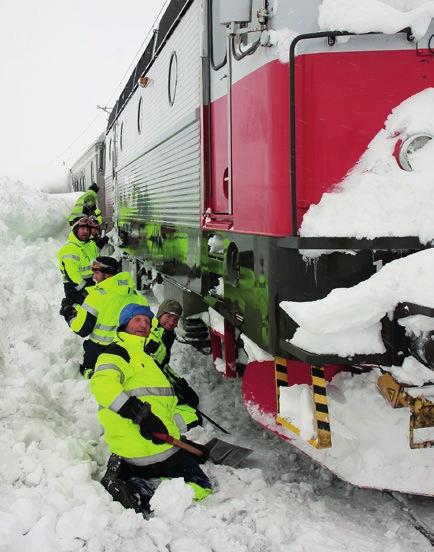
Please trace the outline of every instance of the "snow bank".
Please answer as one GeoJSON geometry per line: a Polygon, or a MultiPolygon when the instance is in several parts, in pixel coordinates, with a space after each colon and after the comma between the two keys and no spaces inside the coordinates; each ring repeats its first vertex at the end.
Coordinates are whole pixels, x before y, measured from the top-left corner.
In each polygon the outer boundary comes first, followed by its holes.
{"type": "MultiPolygon", "coordinates": [[[[392,501],[381,493],[357,495],[357,501],[351,498],[353,490],[345,484],[337,484],[331,475],[275,437],[255,428],[241,404],[238,382],[225,382],[210,370],[210,359],[191,348],[175,343],[172,358],[174,370],[186,376],[201,396],[201,408],[232,432],[224,438],[255,449],[255,460],[263,469],[235,469],[223,466],[205,465],[205,470],[215,485],[215,493],[204,502],[189,506],[188,487],[177,488],[178,482],[167,482],[154,497],[155,516],[148,521],[115,503],[98,482],[105,469],[108,452],[103,444],[96,414],[97,408],[88,391],[88,383],[77,373],[81,357],[81,340],[72,334],[58,313],[63,288],[54,255],[65,239],[68,228],[59,231],[75,198],[73,194],[63,197],[34,193],[30,202],[25,195],[28,190],[14,185],[2,187],[2,270],[0,274],[0,369],[2,380],[0,391],[0,552],[117,552],[124,550],[211,552],[243,551],[262,552],[286,552],[288,548],[343,552],[349,549],[382,552],[430,551],[430,544],[411,527],[406,517],[392,501]],[[31,226],[38,232],[51,233],[49,238],[31,237],[31,226]],[[24,205],[22,225],[16,223],[15,211],[24,205]],[[165,488],[172,491],[164,497],[165,488]]],[[[205,421],[205,427],[192,430],[191,438],[203,442],[216,435],[216,430],[205,421]]]]}
{"type": "Polygon", "coordinates": [[[300,230],[300,236],[346,236],[360,238],[373,238],[381,236],[417,236],[423,242],[427,242],[434,238],[434,219],[432,212],[434,201],[434,140],[430,140],[426,145],[412,155],[413,171],[408,172],[400,168],[393,156],[393,152],[397,141],[417,133],[424,133],[434,136],[434,88],[429,88],[407,99],[393,110],[385,124],[385,128],[379,132],[357,164],[345,179],[329,193],[324,193],[319,203],[311,206],[304,216],[300,230]]]}
{"type": "Polygon", "coordinates": [[[65,226],[65,218],[80,194],[49,194],[36,190],[30,186],[18,181],[12,181],[5,177],[0,177],[0,195],[3,199],[0,203],[0,236],[5,239],[11,236],[20,236],[24,238],[48,237],[60,233],[65,226]],[[39,206],[37,211],[35,205],[39,206]]]}

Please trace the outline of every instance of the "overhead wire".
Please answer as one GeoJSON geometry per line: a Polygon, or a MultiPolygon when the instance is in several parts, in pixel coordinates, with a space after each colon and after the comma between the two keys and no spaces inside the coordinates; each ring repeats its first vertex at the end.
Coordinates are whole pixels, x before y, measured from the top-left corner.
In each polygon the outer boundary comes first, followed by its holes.
{"type": "MultiPolygon", "coordinates": [[[[124,73],[107,101],[104,105],[109,105],[112,100],[116,95],[121,87],[126,77],[135,63],[150,35],[153,31],[163,11],[170,0],[165,0],[162,5],[158,13],[144,38],[141,43],[124,73]]],[[[99,110],[87,126],[85,128],[66,148],[48,163],[50,165],[61,159],[78,141],[94,124],[101,114],[99,110]]],[[[64,165],[72,156],[72,154],[62,161],[64,165]]]]}

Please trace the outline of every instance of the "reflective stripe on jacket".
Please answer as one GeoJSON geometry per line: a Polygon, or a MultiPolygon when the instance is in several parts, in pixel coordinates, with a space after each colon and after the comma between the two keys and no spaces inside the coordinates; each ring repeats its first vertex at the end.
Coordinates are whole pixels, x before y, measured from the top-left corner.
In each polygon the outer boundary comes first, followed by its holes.
{"type": "Polygon", "coordinates": [[[76,290],[78,291],[86,286],[86,280],[92,279],[92,273],[91,269],[92,261],[99,255],[99,251],[94,241],[90,240],[87,242],[80,241],[76,236],[72,230],[69,234],[67,243],[60,248],[57,255],[60,270],[62,274],[64,283],[73,283],[76,290]]]}
{"type": "Polygon", "coordinates": [[[121,272],[104,280],[88,290],[88,294],[83,304],[76,306],[77,315],[70,320],[69,324],[72,330],[82,337],[88,336],[92,341],[104,345],[108,345],[115,339],[120,312],[127,305],[131,303],[135,303],[148,306],[148,302],[145,297],[136,290],[133,280],[129,272],[121,272]]]}
{"type": "Polygon", "coordinates": [[[177,449],[168,444],[156,444],[140,435],[139,426],[128,419],[122,417],[117,413],[130,396],[137,396],[141,401],[150,403],[152,412],[162,420],[171,436],[179,438],[180,432],[176,423],[176,415],[177,399],[169,382],[157,365],[144,351],[145,338],[119,331],[117,339],[98,358],[95,370],[90,382],[90,388],[100,407],[98,417],[104,429],[104,438],[111,451],[136,465],[148,465],[162,461],[174,454],[177,449]]]}
{"type": "Polygon", "coordinates": [[[160,325],[156,316],[152,321],[150,334],[147,339],[146,346],[146,351],[155,361],[161,368],[170,363],[171,349],[176,336],[175,332],[166,330],[160,325]]]}
{"type": "MultiPolygon", "coordinates": [[[[168,331],[159,325],[157,317],[152,319],[151,330],[146,342],[145,350],[154,360],[161,369],[171,384],[174,384],[180,377],[169,365],[171,354],[171,348],[176,335],[174,331],[168,331]]],[[[199,418],[196,409],[186,404],[177,405],[176,414],[183,420],[183,431],[185,431],[193,424],[199,421],[199,418]]]]}

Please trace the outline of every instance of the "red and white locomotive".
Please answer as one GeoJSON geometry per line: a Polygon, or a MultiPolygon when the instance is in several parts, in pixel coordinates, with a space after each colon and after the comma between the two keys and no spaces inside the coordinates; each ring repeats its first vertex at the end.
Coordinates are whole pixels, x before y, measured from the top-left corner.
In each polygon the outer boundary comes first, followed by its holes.
{"type": "MultiPolygon", "coordinates": [[[[352,236],[299,236],[299,227],[306,211],[339,183],[362,155],[393,109],[409,97],[434,86],[433,25],[419,42],[414,41],[411,27],[394,34],[319,30],[318,21],[319,0],[306,0],[302,2],[251,0],[171,0],[111,113],[105,138],[104,213],[117,227],[124,249],[139,268],[155,269],[163,279],[167,295],[182,300],[187,317],[212,308],[211,342],[214,361],[224,363],[225,376],[235,376],[238,338],[242,333],[270,356],[251,358],[244,371],[243,391],[250,413],[262,424],[295,444],[348,480],[361,485],[372,484],[339,465],[339,456],[333,456],[333,420],[328,409],[327,384],[339,371],[365,372],[368,366],[398,364],[405,341],[395,322],[386,316],[382,325],[386,353],[345,358],[334,355],[316,355],[293,347],[289,341],[297,326],[279,306],[282,301],[312,301],[325,297],[332,289],[352,287],[374,274],[379,262],[386,263],[427,247],[415,236],[386,235],[368,239],[352,236]],[[278,399],[282,388],[299,384],[311,386],[316,433],[308,443],[297,437],[298,428],[279,414],[278,399]],[[307,261],[300,251],[327,250],[315,262],[307,261]]],[[[414,417],[418,408],[434,423],[434,409],[405,401],[405,389],[390,380],[414,417]]],[[[376,486],[414,491],[412,484],[380,476],[376,486]]],[[[396,136],[394,148],[397,158],[404,159],[412,136],[396,136]]],[[[422,447],[412,453],[432,465],[432,451],[422,447]]],[[[425,491],[434,492],[434,482],[425,491]]]]}

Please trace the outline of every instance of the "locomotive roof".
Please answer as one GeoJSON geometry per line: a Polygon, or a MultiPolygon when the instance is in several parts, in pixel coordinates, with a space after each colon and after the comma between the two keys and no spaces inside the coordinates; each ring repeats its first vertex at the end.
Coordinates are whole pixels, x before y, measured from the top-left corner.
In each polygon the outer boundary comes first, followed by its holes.
{"type": "Polygon", "coordinates": [[[120,114],[128,100],[137,87],[137,80],[146,73],[183,16],[187,9],[192,4],[193,0],[171,0],[160,20],[158,26],[153,29],[152,35],[146,46],[144,51],[113,108],[108,119],[107,132],[120,114]]]}

